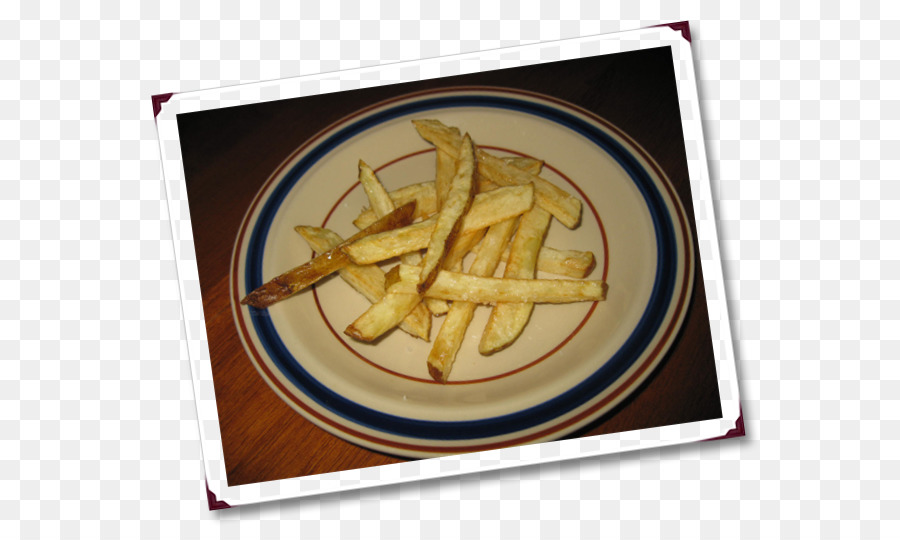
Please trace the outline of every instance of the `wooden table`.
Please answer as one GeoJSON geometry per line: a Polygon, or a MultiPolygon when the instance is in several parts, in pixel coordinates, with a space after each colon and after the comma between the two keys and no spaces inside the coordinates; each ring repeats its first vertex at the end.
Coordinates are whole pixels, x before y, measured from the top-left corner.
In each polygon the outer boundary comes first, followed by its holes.
{"type": "MultiPolygon", "coordinates": [[[[431,88],[480,85],[516,88],[551,95],[595,112],[627,132],[654,157],[673,182],[685,207],[695,237],[693,210],[671,58],[668,47],[642,51],[398,85],[182,115],[178,119],[223,446],[229,486],[401,462],[402,458],[381,454],[350,444],[314,426],[282,401],[259,376],[247,356],[235,331],[228,291],[228,274],[233,244],[244,213],[263,182],[287,155],[318,131],[362,107],[398,95],[431,88]]],[[[721,413],[702,275],[698,266],[693,298],[683,329],[671,352],[642,387],[612,412],[571,436],[577,437],[721,418],[721,413]]]]}

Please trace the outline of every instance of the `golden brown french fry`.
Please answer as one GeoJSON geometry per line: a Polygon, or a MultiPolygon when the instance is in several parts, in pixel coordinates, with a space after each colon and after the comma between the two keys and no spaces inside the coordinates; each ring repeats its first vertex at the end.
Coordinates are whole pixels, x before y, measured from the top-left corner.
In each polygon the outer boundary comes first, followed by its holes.
{"type": "Polygon", "coordinates": [[[460,155],[459,150],[463,139],[458,128],[446,126],[442,122],[432,119],[421,119],[412,121],[417,131],[421,137],[446,153],[454,159],[459,159],[460,155]]]}
{"type": "MultiPolygon", "coordinates": [[[[356,265],[351,263],[338,271],[342,278],[369,301],[374,302],[384,296],[386,287],[384,271],[375,265],[356,265]]],[[[340,245],[344,240],[336,233],[328,229],[309,226],[296,226],[295,230],[316,253],[324,253],[340,245]]]]}
{"type": "MultiPolygon", "coordinates": [[[[463,259],[482,238],[487,229],[478,229],[459,234],[449,251],[442,265],[444,269],[455,271],[462,271],[463,259]]],[[[425,297],[424,301],[430,312],[435,315],[443,315],[449,312],[450,306],[446,300],[425,297]]]]}
{"type": "MultiPolygon", "coordinates": [[[[539,206],[535,206],[521,217],[516,234],[511,245],[509,258],[504,271],[504,278],[531,279],[535,277],[538,255],[551,219],[549,212],[539,206]]],[[[479,344],[479,352],[486,355],[491,354],[509,346],[518,338],[528,321],[533,310],[533,303],[499,303],[493,307],[479,344]]]]}
{"type": "Polygon", "coordinates": [[[413,266],[402,264],[392,268],[385,276],[386,286],[386,293],[382,299],[371,306],[359,317],[344,330],[346,334],[360,341],[368,342],[373,341],[399,324],[411,311],[420,307],[424,308],[422,297],[416,290],[416,286],[419,280],[419,266],[413,266]],[[390,288],[403,286],[402,280],[401,267],[415,268],[417,272],[406,272],[405,276],[408,281],[405,286],[413,292],[400,291],[394,292],[390,288]]]}
{"type": "MultiPolygon", "coordinates": [[[[492,305],[503,302],[512,303],[520,302],[547,303],[554,304],[605,300],[608,287],[605,282],[596,280],[543,279],[517,279],[473,276],[469,274],[441,270],[434,282],[427,292],[427,296],[454,301],[466,301],[481,304],[492,305]]],[[[418,278],[420,271],[419,267],[399,264],[401,280],[388,289],[388,293],[410,293],[415,291],[409,280],[413,277],[418,278]]]]}
{"type": "Polygon", "coordinates": [[[417,288],[419,293],[423,294],[430,287],[439,271],[451,245],[459,230],[462,223],[462,218],[470,208],[475,192],[474,174],[475,166],[474,149],[470,137],[466,133],[461,144],[456,174],[451,183],[446,199],[443,203],[438,215],[436,224],[421,264],[422,270],[420,281],[417,288]]]}
{"type": "Polygon", "coordinates": [[[423,302],[426,307],[431,314],[436,316],[440,316],[444,315],[448,312],[450,308],[450,304],[445,300],[438,299],[432,298],[423,298],[423,302]]]}
{"type": "MultiPolygon", "coordinates": [[[[395,206],[399,206],[415,200],[417,204],[413,219],[425,218],[437,212],[437,207],[434,181],[409,185],[390,192],[389,195],[395,206]]],[[[374,223],[378,218],[373,209],[369,208],[365,208],[353,222],[357,228],[362,229],[374,223]]]]}
{"type": "MultiPolygon", "coordinates": [[[[360,172],[359,179],[365,190],[369,199],[371,207],[379,218],[394,210],[395,206],[387,191],[378,179],[373,170],[360,159],[360,172]]],[[[406,264],[416,265],[420,263],[421,259],[418,253],[413,252],[401,254],[401,261],[406,264]]]]}
{"type": "MultiPolygon", "coordinates": [[[[378,302],[384,297],[386,286],[385,272],[376,265],[359,265],[351,264],[337,271],[342,279],[372,303],[378,302]]],[[[413,309],[399,324],[399,329],[413,336],[429,342],[432,320],[431,315],[422,303],[413,309]]],[[[299,226],[294,229],[303,237],[314,251],[323,253],[339,245],[343,240],[338,234],[324,228],[304,226],[299,226]]]]}
{"type": "MultiPolygon", "coordinates": [[[[418,133],[427,141],[431,143],[438,149],[454,159],[460,157],[458,152],[462,139],[461,133],[458,128],[448,126],[436,119],[419,119],[413,121],[418,133]]],[[[538,159],[527,157],[516,156],[501,158],[508,164],[533,174],[539,174],[543,168],[544,162],[538,159]]]]}
{"type": "MultiPolygon", "coordinates": [[[[440,147],[436,147],[436,165],[435,188],[438,210],[442,207],[448,196],[451,185],[456,173],[457,164],[456,153],[452,156],[440,147]]],[[[449,311],[449,304],[443,300],[427,298],[423,301],[430,312],[435,315],[443,315],[449,311]]],[[[460,261],[468,250],[457,241],[447,254],[448,260],[444,266],[450,267],[460,261]],[[466,251],[460,253],[461,249],[466,251]]],[[[462,143],[462,138],[457,128],[447,128],[447,132],[451,134],[457,146],[462,143]]],[[[464,236],[468,239],[475,232],[464,236]]]]}
{"type": "MultiPolygon", "coordinates": [[[[429,373],[437,382],[447,382],[458,352],[474,313],[477,304],[464,301],[454,301],[451,306],[443,322],[427,359],[429,373]]],[[[512,218],[491,226],[485,234],[469,273],[478,276],[491,276],[499,263],[500,257],[515,227],[516,219],[512,218]]]]}
{"type": "Polygon", "coordinates": [[[494,183],[501,186],[518,185],[533,183],[535,188],[535,202],[548,211],[568,228],[574,228],[579,224],[581,216],[581,201],[554,184],[541,177],[529,173],[507,163],[479,148],[476,152],[479,173],[494,183]]]}
{"type": "MultiPolygon", "coordinates": [[[[369,199],[371,207],[379,218],[394,209],[394,204],[385,188],[378,179],[374,171],[360,159],[360,172],[359,179],[369,199]]],[[[414,265],[421,263],[421,258],[418,252],[403,253],[400,257],[402,263],[414,265]]],[[[448,308],[446,302],[433,299],[425,303],[425,308],[426,312],[437,313],[437,309],[441,307],[448,308]]],[[[440,313],[446,313],[445,309],[440,313]]],[[[418,311],[414,308],[413,312],[418,311]]]]}
{"type": "Polygon", "coordinates": [[[534,175],[539,175],[543,169],[544,163],[542,160],[528,157],[520,157],[508,157],[502,158],[504,162],[515,167],[534,175]]]}
{"type": "MultiPolygon", "coordinates": [[[[276,277],[253,291],[242,299],[241,303],[261,309],[292,296],[330,274],[349,264],[350,260],[341,250],[342,245],[317,257],[305,264],[288,271],[276,277]]],[[[347,240],[344,244],[349,244],[367,236],[401,227],[410,223],[417,203],[412,202],[398,208],[347,240]]]]}
{"type": "Polygon", "coordinates": [[[377,217],[381,217],[394,210],[395,204],[375,173],[363,160],[359,160],[358,166],[359,170],[359,180],[368,198],[371,207],[377,217]]]}
{"type": "MultiPolygon", "coordinates": [[[[586,277],[594,270],[596,263],[595,257],[592,251],[566,250],[557,249],[547,246],[542,246],[537,258],[537,270],[548,273],[562,276],[581,279],[586,277]]],[[[507,260],[508,252],[504,253],[503,260],[507,260]]]]}
{"type": "MultiPolygon", "coordinates": [[[[394,230],[387,234],[372,235],[352,244],[348,244],[343,248],[352,261],[358,264],[370,264],[389,259],[407,252],[419,250],[427,247],[437,221],[437,215],[426,220],[394,230]]],[[[533,204],[533,185],[501,188],[476,195],[468,212],[463,218],[458,234],[464,235],[472,231],[486,228],[493,224],[519,215],[530,209],[533,204]]]]}
{"type": "MultiPolygon", "coordinates": [[[[436,119],[421,119],[412,121],[419,134],[426,140],[436,146],[438,171],[437,178],[441,178],[443,160],[457,159],[459,155],[459,148],[462,140],[459,129],[446,125],[436,119]]],[[[544,162],[535,158],[515,156],[502,158],[504,162],[511,166],[518,168],[533,175],[538,175],[542,171],[544,162]]],[[[483,174],[476,174],[477,192],[485,192],[498,186],[483,174]]],[[[480,172],[483,165],[476,163],[476,173],[480,172]]],[[[439,207],[442,199],[440,189],[438,195],[439,207]]]]}
{"type": "MultiPolygon", "coordinates": [[[[370,342],[376,339],[399,324],[417,305],[421,305],[421,296],[416,292],[409,293],[399,292],[387,292],[381,300],[373,304],[358,318],[345,329],[345,334],[360,341],[370,342]]],[[[415,290],[415,283],[410,285],[415,290]]]]}
{"type": "Polygon", "coordinates": [[[390,259],[403,254],[426,248],[437,219],[435,215],[425,220],[399,229],[388,235],[380,235],[365,241],[361,241],[346,245],[342,249],[355,264],[371,264],[390,259]]]}
{"type": "Polygon", "coordinates": [[[448,195],[452,181],[456,173],[456,158],[452,156],[440,148],[436,148],[436,165],[435,186],[437,205],[437,209],[441,208],[448,195]]]}
{"type": "Polygon", "coordinates": [[[461,271],[463,259],[478,243],[483,237],[487,230],[486,228],[483,228],[465,232],[458,235],[444,262],[443,269],[457,271],[461,271]]]}

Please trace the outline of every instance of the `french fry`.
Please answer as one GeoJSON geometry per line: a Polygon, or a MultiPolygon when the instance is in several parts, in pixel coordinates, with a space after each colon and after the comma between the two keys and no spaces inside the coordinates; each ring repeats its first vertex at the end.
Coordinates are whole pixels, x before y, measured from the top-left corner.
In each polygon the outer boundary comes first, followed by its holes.
{"type": "Polygon", "coordinates": [[[436,164],[435,187],[437,206],[439,210],[448,196],[451,184],[456,172],[456,158],[440,148],[436,148],[436,164]]]}
{"type": "Polygon", "coordinates": [[[445,300],[438,299],[432,298],[423,298],[423,303],[431,314],[436,316],[440,316],[444,315],[448,312],[450,308],[450,304],[445,300]]]}
{"type": "Polygon", "coordinates": [[[462,224],[462,218],[470,208],[474,194],[475,183],[473,177],[475,170],[474,149],[470,138],[467,133],[463,139],[460,149],[456,175],[452,181],[446,199],[441,207],[436,224],[427,249],[421,264],[422,270],[420,281],[417,288],[420,294],[424,293],[432,284],[462,224]]]}
{"type": "MultiPolygon", "coordinates": [[[[292,296],[330,274],[349,264],[350,260],[341,250],[343,244],[303,264],[276,277],[253,291],[240,301],[243,304],[261,309],[292,296]]],[[[344,244],[349,244],[367,236],[401,227],[410,223],[417,203],[412,202],[398,208],[347,240],[344,244]]]]}
{"type": "MultiPolygon", "coordinates": [[[[555,304],[605,300],[608,287],[605,282],[597,280],[539,279],[518,279],[474,276],[469,274],[441,270],[434,282],[427,292],[427,296],[454,301],[465,301],[487,305],[494,305],[501,302],[514,303],[526,302],[555,304]]],[[[410,278],[419,276],[420,267],[400,264],[399,269],[401,280],[387,289],[389,293],[410,293],[416,290],[410,283],[410,278]]]]}
{"type": "MultiPolygon", "coordinates": [[[[566,250],[557,249],[547,246],[542,246],[537,258],[537,270],[548,273],[567,277],[581,279],[587,277],[594,269],[596,265],[595,255],[590,251],[566,250]]],[[[507,261],[509,253],[505,252],[502,260],[507,261]]]]}
{"type": "Polygon", "coordinates": [[[426,248],[437,220],[436,215],[426,220],[398,229],[387,235],[379,235],[364,242],[360,241],[345,245],[341,248],[355,264],[371,264],[390,259],[403,254],[426,248]]]}
{"type": "Polygon", "coordinates": [[[398,265],[393,267],[385,273],[385,291],[386,291],[400,281],[400,265],[398,265]]]}
{"type": "MultiPolygon", "coordinates": [[[[399,206],[415,200],[417,204],[413,219],[418,219],[430,216],[437,212],[437,206],[434,181],[430,181],[406,186],[388,193],[395,206],[399,206]]],[[[373,209],[366,207],[352,223],[358,228],[363,229],[375,222],[378,218],[373,209]]]]}
{"type": "MultiPolygon", "coordinates": [[[[462,267],[463,259],[480,240],[487,229],[478,229],[458,235],[455,241],[449,251],[443,263],[443,268],[455,271],[462,271],[462,267]]],[[[425,297],[424,301],[430,312],[435,315],[443,315],[449,312],[450,306],[447,301],[433,298],[425,297]]]]}
{"type": "Polygon", "coordinates": [[[421,119],[412,121],[417,131],[421,137],[449,155],[454,159],[459,159],[460,155],[459,150],[463,139],[460,133],[459,129],[447,126],[438,120],[430,119],[421,119]]]}
{"type": "Polygon", "coordinates": [[[345,334],[360,341],[368,342],[373,341],[398,325],[412,310],[425,307],[420,294],[415,290],[419,279],[419,272],[406,274],[407,286],[413,292],[391,292],[390,288],[403,285],[400,269],[407,266],[418,269],[420,267],[401,264],[393,268],[385,274],[386,293],[382,299],[373,305],[345,329],[345,334]]]}
{"type": "MultiPolygon", "coordinates": [[[[451,184],[456,174],[456,158],[440,148],[436,148],[436,160],[435,193],[438,210],[442,207],[448,196],[451,184]]],[[[449,311],[449,304],[443,300],[428,298],[424,302],[429,311],[435,315],[443,315],[449,311]]],[[[452,247],[447,255],[451,265],[461,261],[467,250],[468,243],[461,244],[454,242],[455,251],[452,247]]],[[[458,145],[462,143],[462,139],[457,128],[447,128],[449,133],[452,133],[458,151],[458,145]]],[[[410,264],[405,253],[401,257],[404,263],[410,264]]],[[[464,236],[466,239],[473,238],[474,232],[464,236]]]]}
{"type": "MultiPolygon", "coordinates": [[[[430,119],[412,120],[419,134],[427,141],[431,143],[439,150],[452,158],[459,158],[458,150],[462,140],[459,129],[454,127],[447,126],[438,120],[430,119]]],[[[503,162],[535,175],[539,174],[543,168],[544,162],[534,158],[517,156],[502,158],[503,162]]]]}
{"type": "Polygon", "coordinates": [[[548,211],[568,228],[573,229],[579,224],[581,216],[581,201],[554,184],[541,177],[529,173],[507,163],[502,159],[494,156],[479,148],[476,153],[478,164],[478,172],[492,182],[500,186],[519,185],[533,183],[535,188],[535,202],[548,211]]]}
{"type": "Polygon", "coordinates": [[[394,210],[395,204],[374,172],[363,160],[359,160],[358,166],[359,172],[358,178],[366,194],[372,209],[377,217],[381,217],[394,210]]]}
{"type": "MultiPolygon", "coordinates": [[[[370,302],[374,304],[384,298],[386,286],[385,273],[379,266],[371,265],[362,266],[351,264],[338,270],[340,277],[354,289],[361,294],[370,302]]],[[[399,324],[400,329],[414,337],[429,341],[432,320],[430,314],[422,303],[413,309],[399,324]]],[[[299,226],[294,229],[303,237],[314,251],[323,253],[339,245],[343,240],[338,234],[324,228],[304,226],[299,226]]]]}
{"type": "MultiPolygon", "coordinates": [[[[359,179],[367,195],[372,209],[379,218],[394,209],[394,204],[388,193],[377,177],[374,171],[360,159],[359,170],[359,179]]],[[[437,309],[442,306],[446,308],[447,304],[443,301],[432,299],[422,308],[416,306],[411,313],[423,313],[437,313],[437,309]]],[[[418,252],[410,252],[400,255],[401,263],[416,265],[421,262],[421,257],[418,252]]],[[[445,308],[441,313],[447,312],[445,308]]]]}
{"type": "MultiPolygon", "coordinates": [[[[405,253],[427,248],[437,221],[437,215],[426,220],[382,234],[369,236],[357,242],[348,244],[342,248],[355,264],[371,264],[392,258],[405,253]]],[[[495,223],[520,215],[531,208],[533,204],[533,185],[500,188],[476,195],[468,212],[462,219],[458,234],[464,235],[472,231],[486,228],[495,223]]]]}
{"type": "MultiPolygon", "coordinates": [[[[532,279],[535,277],[538,255],[551,219],[550,213],[538,205],[522,216],[515,236],[510,248],[510,254],[504,272],[504,278],[532,279]]],[[[491,354],[509,346],[518,338],[528,321],[533,310],[533,303],[499,303],[493,307],[479,344],[479,352],[484,355],[491,354]]]]}
{"type": "Polygon", "coordinates": [[[465,232],[459,235],[450,250],[444,262],[443,268],[455,271],[461,271],[463,259],[482,239],[487,230],[486,227],[465,232]]]}
{"type": "MultiPolygon", "coordinates": [[[[476,152],[478,173],[493,183],[501,186],[520,185],[534,182],[536,202],[547,210],[568,228],[575,228],[581,220],[581,201],[545,179],[520,168],[479,148],[476,152]]],[[[458,157],[458,152],[454,154],[454,149],[459,147],[456,141],[458,132],[436,120],[413,120],[419,135],[453,157],[458,157]]]]}
{"type": "MultiPolygon", "coordinates": [[[[465,301],[454,301],[446,315],[427,359],[427,367],[432,378],[439,382],[446,383],[468,327],[471,322],[477,304],[465,301]]],[[[512,218],[491,226],[485,234],[475,259],[470,269],[470,274],[478,276],[491,276],[499,265],[500,258],[515,226],[516,219],[512,218]]]]}
{"type": "MultiPolygon", "coordinates": [[[[375,265],[356,265],[352,263],[338,270],[340,276],[368,300],[374,303],[384,296],[386,287],[384,271],[375,265]]],[[[344,240],[336,233],[328,229],[309,226],[296,226],[295,230],[317,254],[324,253],[340,245],[344,240]]]]}
{"type": "Polygon", "coordinates": [[[369,342],[376,339],[399,324],[416,306],[422,305],[421,301],[422,297],[415,290],[415,283],[411,284],[413,292],[387,292],[383,298],[371,306],[358,318],[345,329],[345,334],[360,341],[369,342]]]}
{"type": "Polygon", "coordinates": [[[528,157],[507,157],[503,158],[503,161],[510,165],[534,175],[539,175],[543,169],[544,163],[542,160],[528,157]]]}

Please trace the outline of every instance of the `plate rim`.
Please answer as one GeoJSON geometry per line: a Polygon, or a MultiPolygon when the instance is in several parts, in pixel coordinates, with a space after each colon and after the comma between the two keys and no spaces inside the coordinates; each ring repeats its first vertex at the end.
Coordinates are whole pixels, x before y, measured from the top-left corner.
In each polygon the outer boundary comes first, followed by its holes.
{"type": "MultiPolygon", "coordinates": [[[[669,178],[648,152],[623,131],[597,114],[555,97],[517,89],[485,86],[470,86],[433,89],[405,94],[369,105],[337,120],[311,137],[285,158],[261,186],[245,214],[233,247],[229,286],[233,314],[241,342],[255,368],[281,399],[307,419],[334,435],[354,443],[390,454],[423,457],[489,449],[557,439],[601,417],[638,389],[661,362],[679,334],[692,299],[696,269],[694,242],[683,204],[669,178]],[[638,156],[637,165],[646,172],[649,165],[651,183],[663,197],[665,215],[670,221],[675,234],[681,229],[683,244],[675,240],[675,254],[679,256],[675,267],[683,273],[680,285],[674,282],[672,295],[665,301],[659,324],[651,330],[650,336],[620,373],[616,373],[607,387],[574,408],[555,414],[545,423],[491,437],[478,437],[470,439],[446,439],[414,438],[382,431],[351,420],[324,407],[295,384],[293,388],[300,395],[292,395],[263,368],[264,359],[256,355],[260,352],[250,345],[251,336],[241,316],[241,306],[235,301],[238,296],[237,270],[246,260],[247,247],[242,249],[242,241],[252,236],[250,220],[262,210],[258,203],[270,200],[273,191],[290,176],[292,170],[309,149],[314,149],[325,136],[374,111],[390,109],[403,102],[413,103],[426,97],[442,95],[467,95],[471,94],[502,96],[549,103],[551,107],[585,117],[620,139],[616,141],[627,153],[638,156]],[[679,298],[671,316],[666,315],[672,308],[677,294],[679,298]],[[640,358],[656,343],[648,358],[640,358]],[[423,442],[433,444],[414,444],[413,440],[423,442]]],[[[460,421],[466,423],[484,419],[460,421]]],[[[433,421],[438,424],[448,424],[443,421],[433,421]]]]}

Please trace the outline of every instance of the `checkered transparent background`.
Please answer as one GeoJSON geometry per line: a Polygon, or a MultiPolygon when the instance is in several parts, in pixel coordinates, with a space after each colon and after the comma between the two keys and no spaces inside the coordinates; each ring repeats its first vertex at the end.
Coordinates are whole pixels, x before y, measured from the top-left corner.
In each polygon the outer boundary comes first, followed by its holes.
{"type": "Polygon", "coordinates": [[[705,2],[628,4],[621,6],[547,2],[395,7],[359,2],[272,5],[256,10],[236,2],[223,6],[50,2],[5,3],[0,9],[0,382],[0,538],[409,537],[597,538],[602,537],[805,538],[896,537],[900,528],[899,412],[900,248],[900,167],[900,68],[898,7],[888,2],[721,6],[705,2]],[[491,472],[208,512],[170,229],[149,96],[628,29],[683,19],[692,20],[693,47],[748,437],[491,472]]]}

